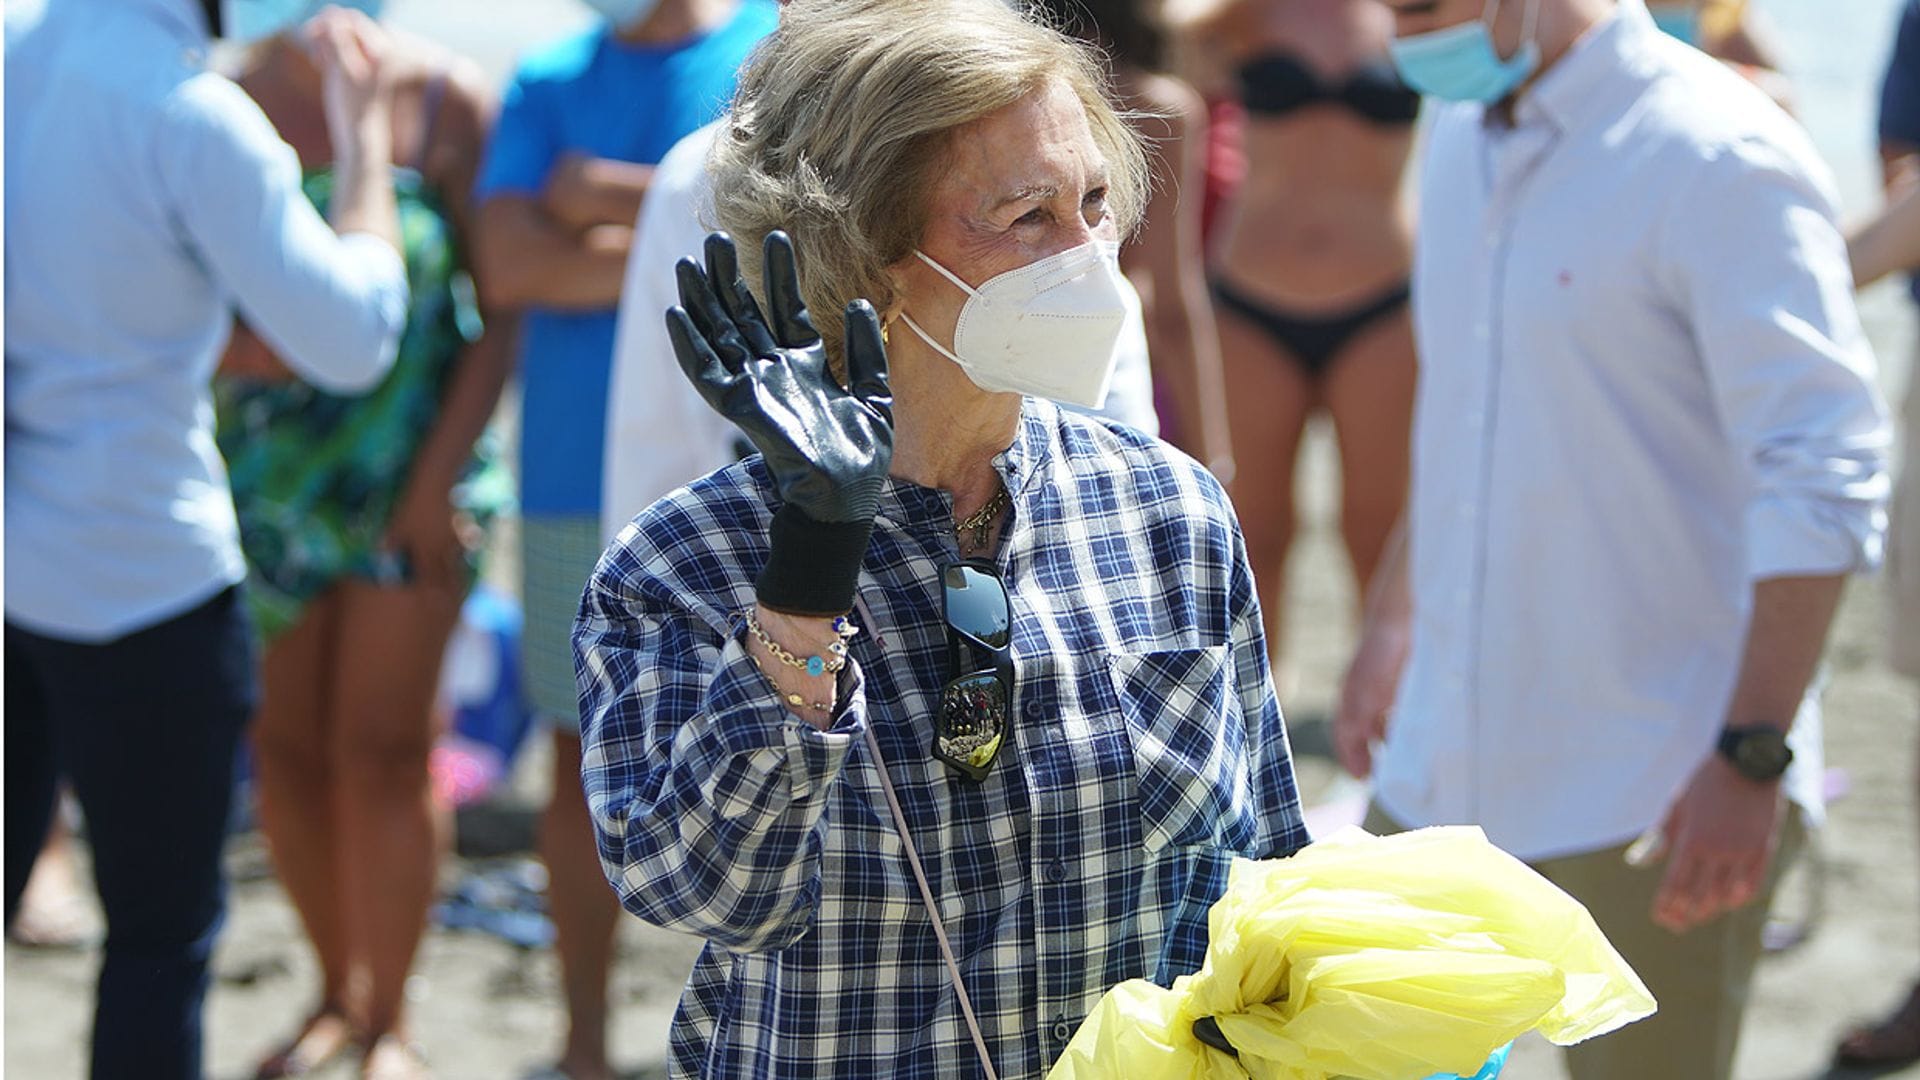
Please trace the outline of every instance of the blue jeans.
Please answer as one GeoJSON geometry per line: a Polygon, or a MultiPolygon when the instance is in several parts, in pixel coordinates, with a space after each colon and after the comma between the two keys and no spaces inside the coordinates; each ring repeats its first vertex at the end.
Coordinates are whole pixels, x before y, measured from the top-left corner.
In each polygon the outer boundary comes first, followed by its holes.
{"type": "Polygon", "coordinates": [[[97,993],[90,1068],[93,1080],[144,1077],[160,1080],[200,1080],[203,1074],[201,1014],[213,944],[225,911],[221,853],[232,797],[236,748],[257,700],[254,647],[238,589],[229,589],[192,611],[105,644],[83,644],[36,635],[9,623],[5,626],[5,915],[10,924],[50,821],[59,777],[69,781],[84,813],[107,934],[97,993]]]}

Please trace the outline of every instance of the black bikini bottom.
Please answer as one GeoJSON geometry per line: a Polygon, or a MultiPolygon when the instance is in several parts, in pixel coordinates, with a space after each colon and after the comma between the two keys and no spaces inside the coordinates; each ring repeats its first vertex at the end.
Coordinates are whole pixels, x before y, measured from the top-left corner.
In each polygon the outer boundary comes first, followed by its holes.
{"type": "Polygon", "coordinates": [[[1219,304],[1261,327],[1273,341],[1291,355],[1309,374],[1320,375],[1326,371],[1353,337],[1377,320],[1389,316],[1406,304],[1409,298],[1409,286],[1404,282],[1394,286],[1378,297],[1343,311],[1302,316],[1278,312],[1263,303],[1250,299],[1217,279],[1210,282],[1211,293],[1219,304]]]}

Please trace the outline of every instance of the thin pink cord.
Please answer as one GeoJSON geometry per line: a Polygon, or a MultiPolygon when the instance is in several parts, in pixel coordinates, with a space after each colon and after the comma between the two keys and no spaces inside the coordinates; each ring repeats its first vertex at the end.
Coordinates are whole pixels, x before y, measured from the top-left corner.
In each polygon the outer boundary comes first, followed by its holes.
{"type": "Polygon", "coordinates": [[[962,980],[960,971],[914,845],[909,835],[903,812],[894,790],[870,722],[865,732],[866,743],[879,771],[883,789],[899,836],[929,916],[970,1034],[988,1080],[998,1080],[978,1022],[962,980]]]}

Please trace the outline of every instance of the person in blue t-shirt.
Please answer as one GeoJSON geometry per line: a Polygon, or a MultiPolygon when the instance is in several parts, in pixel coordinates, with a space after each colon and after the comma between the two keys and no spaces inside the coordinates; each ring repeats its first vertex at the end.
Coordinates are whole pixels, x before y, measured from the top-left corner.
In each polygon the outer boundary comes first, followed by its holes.
{"type": "Polygon", "coordinates": [[[755,44],[775,27],[778,9],[768,0],[588,0],[605,21],[525,57],[508,90],[476,187],[475,259],[489,306],[523,310],[521,481],[525,678],[533,706],[555,726],[554,796],[542,827],[541,848],[550,872],[550,899],[569,1010],[569,1036],[557,1071],[571,1080],[611,1078],[605,1047],[606,983],[619,904],[602,877],[581,787],[577,708],[570,632],[582,592],[601,551],[600,514],[603,443],[616,310],[639,207],[656,163],[676,141],[719,116],[732,94],[737,70],[755,44]]]}

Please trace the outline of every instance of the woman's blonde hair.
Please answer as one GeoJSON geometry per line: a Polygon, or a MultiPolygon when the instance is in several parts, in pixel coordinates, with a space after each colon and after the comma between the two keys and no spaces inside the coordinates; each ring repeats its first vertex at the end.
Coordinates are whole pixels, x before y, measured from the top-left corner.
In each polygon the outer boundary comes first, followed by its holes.
{"type": "Polygon", "coordinates": [[[842,357],[842,309],[852,299],[865,298],[883,313],[897,300],[887,268],[912,254],[927,226],[928,196],[956,129],[1008,107],[1054,78],[1069,86],[1080,100],[1109,172],[1107,204],[1124,237],[1138,221],[1147,199],[1147,167],[1140,139],[1109,103],[1106,70],[1092,50],[1016,12],[999,0],[795,0],[785,8],[779,29],[757,48],[741,75],[731,114],[710,160],[717,224],[735,237],[745,278],[759,292],[764,236],[777,228],[790,233],[798,250],[804,298],[837,369],[842,357]]]}

